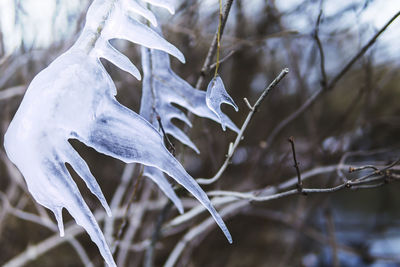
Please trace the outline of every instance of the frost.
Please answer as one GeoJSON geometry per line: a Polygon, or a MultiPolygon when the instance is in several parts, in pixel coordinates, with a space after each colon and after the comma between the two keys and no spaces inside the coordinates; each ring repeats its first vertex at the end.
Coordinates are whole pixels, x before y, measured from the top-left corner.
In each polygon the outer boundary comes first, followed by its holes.
{"type": "MultiPolygon", "coordinates": [[[[155,31],[131,17],[128,12],[141,14],[155,24],[155,17],[133,0],[95,0],[89,8],[84,29],[74,46],[54,61],[33,79],[4,137],[4,144],[7,154],[24,176],[29,190],[36,201],[54,212],[58,224],[61,237],[64,233],[62,214],[62,209],[66,208],[79,225],[86,230],[109,266],[116,266],[111,253],[102,233],[92,213],[86,204],[65,165],[67,162],[85,182],[90,191],[97,197],[110,216],[111,211],[99,186],[86,163],[68,142],[69,139],[76,139],[102,153],[129,163],[136,162],[152,167],[157,172],[164,172],[174,179],[194,195],[210,212],[231,243],[231,237],[221,218],[212,206],[206,194],[163,145],[163,138],[155,128],[143,118],[117,102],[115,85],[98,58],[104,58],[140,79],[140,74],[136,67],[122,54],[110,45],[109,39],[120,38],[154,49],[159,49],[176,57],[183,62],[185,58],[178,49],[164,39],[155,31]]],[[[176,103],[185,107],[193,112],[215,120],[216,116],[202,105],[196,106],[199,99],[204,97],[204,93],[196,92],[185,93],[181,97],[194,93],[186,100],[178,100],[179,95],[170,94],[170,103],[176,103]],[[192,110],[188,107],[193,104],[192,110]]],[[[182,212],[182,205],[166,179],[154,179],[150,168],[147,173],[173,201],[182,212]]],[[[173,14],[174,10],[170,1],[154,0],[145,1],[166,8],[173,14]]],[[[184,118],[176,112],[168,116],[184,118]]],[[[235,126],[228,121],[227,126],[237,130],[235,126]]],[[[169,65],[160,61],[156,66],[169,65]]],[[[182,80],[182,87],[189,88],[182,80]]],[[[170,112],[167,106],[164,112],[170,112]]]]}
{"type": "Polygon", "coordinates": [[[238,107],[233,100],[227,93],[224,85],[222,80],[218,74],[217,76],[212,79],[209,84],[207,88],[206,99],[207,106],[217,115],[221,123],[224,132],[227,124],[229,128],[230,121],[227,120],[226,117],[222,112],[220,106],[223,102],[232,106],[233,106],[236,111],[238,111],[238,107]]]}

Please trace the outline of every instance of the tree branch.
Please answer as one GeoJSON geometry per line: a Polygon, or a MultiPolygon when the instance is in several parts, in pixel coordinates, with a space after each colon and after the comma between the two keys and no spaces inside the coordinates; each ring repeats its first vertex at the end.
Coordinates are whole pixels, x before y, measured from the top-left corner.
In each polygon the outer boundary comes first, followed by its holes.
{"type": "Polygon", "coordinates": [[[299,117],[302,113],[312,106],[317,99],[325,92],[334,88],[339,80],[345,75],[358,59],[360,59],[366,52],[376,41],[381,34],[400,16],[400,10],[372,37],[368,43],[364,45],[361,49],[339,72],[331,81],[326,87],[322,87],[312,94],[310,98],[294,112],[285,119],[278,124],[267,138],[266,143],[267,143],[262,154],[264,154],[268,149],[279,133],[288,125],[293,121],[299,117]]]}
{"type": "Polygon", "coordinates": [[[243,137],[243,135],[248,125],[257,111],[263,101],[272,89],[276,87],[279,82],[288,74],[289,70],[285,67],[280,73],[264,90],[253,106],[252,107],[246,98],[245,100],[250,110],[233,144],[231,142],[228,151],[227,156],[224,162],[218,171],[213,177],[209,179],[205,178],[200,178],[195,180],[200,184],[209,184],[213,183],[218,180],[226,169],[235,151],[243,137]]]}
{"type": "Polygon", "coordinates": [[[222,38],[222,37],[227,20],[228,16],[230,12],[233,1],[234,0],[227,0],[227,1],[224,7],[223,12],[221,19],[221,23],[215,34],[209,49],[201,70],[200,75],[196,83],[196,84],[195,88],[199,90],[201,89],[204,84],[204,79],[206,74],[210,69],[211,64],[217,50],[218,44],[218,38],[222,38]]]}

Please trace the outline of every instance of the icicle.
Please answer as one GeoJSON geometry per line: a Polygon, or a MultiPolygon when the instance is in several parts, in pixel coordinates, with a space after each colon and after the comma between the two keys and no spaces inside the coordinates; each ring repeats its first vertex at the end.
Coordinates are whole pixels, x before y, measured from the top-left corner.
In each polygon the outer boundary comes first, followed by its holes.
{"type": "Polygon", "coordinates": [[[172,14],[176,13],[175,12],[174,5],[173,7],[173,2],[170,0],[144,0],[144,1],[149,3],[155,6],[157,6],[165,8],[172,14]]]}
{"type": "Polygon", "coordinates": [[[136,67],[128,58],[113,47],[108,41],[102,38],[97,41],[95,49],[93,51],[98,58],[103,58],[109,61],[121,69],[129,73],[133,76],[139,80],[141,80],[141,75],[139,71],[136,67]]]}
{"type": "MultiPolygon", "coordinates": [[[[140,116],[118,103],[115,97],[117,91],[111,78],[98,58],[103,57],[122,69],[140,79],[140,74],[136,68],[129,60],[110,45],[107,41],[114,38],[122,38],[151,48],[160,49],[176,57],[184,63],[184,58],[182,53],[153,30],[129,17],[114,0],[95,0],[89,9],[85,26],[82,34],[72,48],[60,56],[34,78],[29,86],[20,106],[11,123],[4,137],[4,145],[8,156],[21,172],[34,199],[54,212],[61,235],[64,235],[62,216],[62,208],[66,209],[80,226],[86,230],[109,266],[116,266],[111,253],[102,233],[92,213],[83,199],[76,184],[64,164],[69,164],[85,182],[90,191],[97,197],[109,216],[111,211],[99,186],[86,163],[67,141],[72,138],[77,139],[100,152],[128,163],[137,162],[164,172],[173,178],[195,196],[210,212],[231,243],[231,237],[222,219],[212,206],[207,196],[197,183],[163,145],[163,138],[153,126],[140,116]]],[[[184,94],[179,91],[165,95],[167,101],[178,104],[206,117],[217,118],[205,105],[204,92],[194,91],[175,75],[171,81],[157,81],[174,86],[182,86],[184,94]]],[[[145,173],[151,177],[175,204],[179,211],[183,210],[182,205],[166,179],[161,178],[149,170],[145,173]]],[[[195,150],[197,148],[167,122],[176,117],[187,123],[189,122],[179,110],[175,110],[174,114],[165,120],[167,133],[177,136],[195,150]]],[[[149,0],[147,2],[167,8],[173,13],[173,8],[169,1],[149,0]]],[[[153,20],[150,13],[137,9],[137,13],[153,20]]],[[[232,129],[238,130],[228,118],[226,125],[232,129]]],[[[157,65],[169,64],[169,58],[167,63],[154,61],[157,65]]],[[[167,79],[169,76],[159,76],[167,79]]]]}
{"type": "Polygon", "coordinates": [[[172,55],[178,59],[183,63],[186,61],[182,53],[174,46],[163,38],[153,30],[147,26],[127,16],[121,9],[116,7],[113,12],[111,16],[110,22],[106,25],[101,35],[106,39],[110,39],[115,38],[124,39],[129,41],[149,48],[162,50],[172,55]]]}
{"type": "Polygon", "coordinates": [[[149,178],[160,187],[160,188],[164,193],[174,204],[177,208],[178,210],[181,214],[184,212],[182,204],[180,200],[175,193],[171,185],[165,177],[163,173],[159,170],[157,168],[151,167],[145,167],[143,175],[149,178]]]}
{"type": "Polygon", "coordinates": [[[156,27],[157,26],[157,22],[156,18],[153,13],[149,10],[140,5],[139,3],[134,0],[122,0],[120,3],[123,10],[127,10],[128,12],[132,12],[142,16],[148,20],[149,20],[152,25],[156,27]]]}
{"type": "Polygon", "coordinates": [[[60,233],[60,237],[64,237],[65,232],[64,231],[64,227],[62,215],[62,206],[61,208],[57,208],[53,209],[53,212],[55,215],[58,227],[60,233]]]}

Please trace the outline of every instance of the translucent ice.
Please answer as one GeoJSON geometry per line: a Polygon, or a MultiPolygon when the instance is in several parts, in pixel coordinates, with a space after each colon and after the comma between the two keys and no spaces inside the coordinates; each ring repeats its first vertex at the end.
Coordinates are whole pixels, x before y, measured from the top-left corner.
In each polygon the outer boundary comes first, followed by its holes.
{"type": "MultiPolygon", "coordinates": [[[[118,103],[115,98],[116,90],[114,83],[100,62],[99,57],[107,59],[118,67],[140,78],[140,74],[134,65],[128,59],[109,44],[109,39],[120,38],[169,53],[184,61],[182,53],[153,30],[131,17],[126,11],[136,11],[154,22],[153,15],[137,7],[135,1],[95,0],[89,8],[84,29],[74,46],[54,61],[33,79],[16,114],[13,119],[5,135],[4,144],[7,154],[23,174],[29,190],[36,201],[53,211],[57,220],[61,235],[64,235],[62,215],[62,209],[66,208],[79,225],[83,226],[97,246],[109,266],[116,266],[102,233],[92,213],[83,199],[76,184],[71,177],[65,165],[69,164],[85,182],[89,189],[100,201],[109,215],[112,215],[100,188],[85,162],[69,143],[67,139],[77,139],[100,152],[128,163],[136,162],[152,167],[169,175],[194,195],[211,213],[231,242],[231,237],[222,220],[200,187],[163,145],[163,138],[153,126],[140,116],[118,103]]],[[[179,200],[165,179],[154,180],[182,211],[179,200]]],[[[173,10],[169,1],[149,0],[147,2],[173,10]]]]}
{"type": "Polygon", "coordinates": [[[144,0],[144,1],[149,3],[153,5],[165,8],[172,14],[176,13],[173,5],[173,1],[171,0],[144,0]]]}
{"type": "Polygon", "coordinates": [[[221,111],[220,104],[224,103],[228,104],[234,107],[237,112],[238,108],[233,100],[226,91],[225,87],[222,80],[218,74],[217,76],[212,79],[209,84],[207,88],[206,99],[207,106],[217,115],[221,123],[223,129],[225,132],[226,124],[229,128],[230,122],[226,118],[225,114],[221,111]]]}
{"type": "MultiPolygon", "coordinates": [[[[168,54],[160,51],[150,49],[142,48],[142,63],[144,79],[143,80],[143,90],[140,113],[145,118],[157,128],[158,126],[157,116],[159,115],[165,132],[191,148],[198,153],[198,149],[185,133],[172,123],[172,119],[178,119],[191,126],[190,121],[182,111],[171,104],[176,104],[184,108],[198,116],[210,119],[221,123],[236,132],[240,131],[233,122],[223,113],[218,109],[219,113],[213,111],[207,103],[206,95],[206,91],[197,90],[184,80],[179,77],[172,71],[168,54]]],[[[214,89],[210,97],[213,103],[212,108],[223,103],[229,103],[225,100],[231,97],[224,91],[214,89]]]]}
{"type": "MultiPolygon", "coordinates": [[[[143,89],[140,114],[157,128],[160,128],[159,119],[165,132],[199,153],[198,149],[185,133],[172,123],[172,119],[179,119],[191,127],[191,123],[183,111],[172,105],[175,104],[180,106],[199,116],[211,119],[218,122],[223,122],[231,129],[238,132],[238,129],[232,121],[225,114],[220,113],[221,119],[206,104],[206,91],[197,90],[174,73],[171,68],[168,54],[164,52],[146,48],[142,48],[143,85],[143,89]]],[[[164,184],[165,188],[160,187],[175,204],[181,210],[181,204],[164,175],[160,170],[149,167],[145,167],[144,174],[160,184],[164,184]]],[[[220,225],[229,240],[230,238],[229,233],[224,230],[226,226],[220,225]]],[[[213,210],[209,211],[213,214],[213,210]]],[[[159,29],[154,30],[159,31],[159,29]]]]}

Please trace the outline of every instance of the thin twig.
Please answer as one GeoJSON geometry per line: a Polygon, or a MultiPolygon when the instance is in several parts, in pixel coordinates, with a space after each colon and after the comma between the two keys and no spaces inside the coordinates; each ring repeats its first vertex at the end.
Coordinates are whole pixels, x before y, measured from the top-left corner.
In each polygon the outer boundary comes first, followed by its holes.
{"type": "MultiPolygon", "coordinates": [[[[191,240],[195,239],[197,235],[203,234],[211,229],[215,225],[213,218],[209,217],[201,223],[186,233],[182,238],[176,245],[170,254],[164,266],[165,267],[172,267],[175,265],[181,254],[191,240]]],[[[221,210],[220,213],[221,217],[223,218],[227,216],[232,216],[232,215],[240,212],[242,208],[246,206],[248,202],[246,201],[239,201],[228,206],[221,210]]]]}
{"type": "Polygon", "coordinates": [[[335,231],[335,226],[333,217],[330,209],[328,209],[327,211],[326,209],[325,216],[326,222],[328,235],[329,239],[329,243],[332,249],[332,253],[333,265],[331,266],[338,267],[340,266],[340,262],[338,257],[337,240],[336,242],[335,231]]]}
{"type": "Polygon", "coordinates": [[[160,128],[163,134],[163,137],[164,143],[169,152],[175,157],[176,151],[175,147],[165,131],[162,123],[161,118],[157,111],[154,109],[157,115],[156,117],[160,128]]]}
{"type": "Polygon", "coordinates": [[[302,193],[303,186],[302,182],[301,175],[299,167],[299,164],[296,157],[295,145],[294,141],[294,137],[292,136],[287,140],[290,142],[291,146],[294,163],[294,167],[296,170],[297,178],[298,176],[297,188],[300,194],[301,193],[302,193]]]}
{"type": "Polygon", "coordinates": [[[166,218],[168,213],[172,206],[173,205],[171,201],[168,201],[164,208],[163,209],[160,213],[157,220],[149,246],[147,248],[145,258],[144,266],[147,267],[153,267],[154,265],[154,251],[156,244],[160,238],[161,228],[166,218]]]}
{"type": "Polygon", "coordinates": [[[125,244],[132,242],[136,234],[142,223],[145,214],[147,210],[145,205],[149,200],[151,196],[151,187],[149,183],[146,183],[143,189],[141,194],[140,201],[136,203],[135,207],[131,213],[130,218],[129,227],[125,232],[123,237],[120,243],[118,245],[120,250],[116,262],[118,266],[124,266],[129,254],[129,249],[126,247],[123,248],[119,246],[121,242],[125,244]]]}
{"type": "MultiPolygon", "coordinates": [[[[209,218],[203,222],[199,225],[193,228],[185,234],[183,238],[178,242],[173,250],[170,254],[164,266],[167,267],[171,267],[175,265],[179,258],[182,253],[187,246],[187,244],[193,240],[199,235],[209,231],[213,224],[212,218],[209,218]]],[[[293,189],[285,192],[278,193],[273,195],[259,197],[246,195],[244,199],[234,202],[230,204],[226,207],[221,210],[221,217],[229,215],[240,212],[243,208],[247,207],[251,201],[267,201],[281,198],[293,195],[299,194],[298,189],[293,189]]],[[[373,180],[355,181],[350,181],[330,188],[306,189],[302,191],[308,194],[315,193],[332,193],[340,190],[353,188],[353,186],[364,185],[372,181],[373,180]]],[[[386,179],[386,176],[379,176],[374,179],[377,180],[386,179]]],[[[398,165],[398,161],[394,162],[398,165]]],[[[384,167],[387,168],[388,166],[384,167]]]]}
{"type": "Polygon", "coordinates": [[[218,171],[213,177],[208,179],[206,178],[200,178],[196,180],[200,184],[209,184],[213,183],[219,179],[227,167],[235,151],[239,144],[248,125],[260,106],[262,102],[272,89],[275,88],[278,83],[288,74],[289,70],[285,67],[280,73],[264,90],[253,106],[252,107],[248,101],[247,102],[250,110],[236,138],[233,144],[231,143],[228,150],[227,156],[224,162],[218,171]]]}
{"type": "Polygon", "coordinates": [[[320,25],[323,12],[322,8],[321,10],[320,8],[320,12],[318,16],[314,33],[313,38],[314,36],[315,41],[316,41],[320,56],[320,66],[322,78],[321,82],[322,88],[326,89],[326,88],[328,81],[325,68],[325,57],[323,47],[319,37],[319,27],[320,25]]]}
{"type": "Polygon", "coordinates": [[[26,89],[26,86],[24,85],[18,85],[20,86],[16,86],[5,89],[0,91],[0,101],[2,100],[6,100],[13,97],[23,95],[26,89]]]}
{"type": "MultiPolygon", "coordinates": [[[[110,208],[112,212],[113,212],[118,209],[119,206],[125,194],[132,176],[134,171],[134,166],[139,166],[132,163],[130,164],[126,164],[123,171],[121,178],[121,180],[114,194],[110,204],[110,208]]],[[[104,234],[105,238],[109,244],[113,244],[113,234],[114,228],[115,216],[111,216],[113,217],[108,217],[105,219],[104,226],[104,234]]]]}
{"type": "MultiPolygon", "coordinates": [[[[323,92],[331,90],[335,87],[337,83],[347,72],[353,66],[355,62],[359,60],[366,52],[376,41],[380,35],[384,32],[393,21],[400,16],[400,10],[373,36],[367,44],[362,47],[362,48],[339,72],[324,89],[324,87],[319,88],[316,92],[310,96],[305,103],[299,107],[296,111],[291,114],[285,119],[278,124],[267,138],[266,142],[267,144],[264,149],[264,153],[266,152],[279,133],[288,125],[297,118],[305,111],[321,96],[323,92]]],[[[261,158],[263,155],[261,153],[261,158]]]]}
{"type": "MultiPolygon", "coordinates": [[[[396,165],[400,163],[400,159],[383,168],[378,171],[374,171],[358,179],[350,180],[335,186],[327,188],[303,188],[301,192],[307,194],[330,193],[340,191],[346,189],[353,189],[372,188],[370,187],[365,187],[365,185],[369,185],[373,182],[374,187],[378,184],[384,184],[389,181],[388,178],[395,180],[399,180],[397,177],[392,175],[388,170],[396,165]]],[[[258,202],[263,202],[283,198],[288,196],[295,195],[299,193],[298,189],[287,190],[287,191],[260,196],[259,193],[262,190],[255,190],[250,192],[237,194],[239,192],[220,191],[216,191],[208,192],[209,195],[217,196],[225,196],[236,197],[242,199],[246,199],[258,202]]],[[[268,188],[269,190],[272,188],[268,188]]]]}
{"type": "MultiPolygon", "coordinates": [[[[287,190],[296,185],[298,181],[298,176],[296,175],[275,186],[269,186],[263,189],[253,190],[248,192],[224,191],[220,190],[212,191],[208,191],[206,195],[215,196],[211,200],[213,206],[217,207],[237,201],[237,199],[251,199],[258,196],[268,196],[278,193],[276,192],[287,190]]],[[[183,224],[191,220],[205,211],[205,207],[198,205],[181,215],[179,215],[165,225],[163,232],[183,224]]],[[[352,165],[346,165],[344,163],[317,167],[302,173],[302,181],[304,181],[317,176],[337,171],[339,169],[344,171],[349,169],[352,165]]],[[[400,169],[393,165],[392,170],[400,170],[400,169]]],[[[400,178],[396,178],[396,174],[393,173],[390,175],[396,179],[400,179],[400,178]]],[[[376,165],[376,167],[382,169],[387,166],[380,166],[376,165]]],[[[351,187],[357,190],[359,185],[351,187]]],[[[294,190],[292,194],[297,194],[298,190],[294,190]]],[[[271,200],[276,198],[272,198],[270,199],[263,199],[266,201],[271,200]]]]}
{"type": "Polygon", "coordinates": [[[343,68],[331,81],[327,88],[328,90],[333,89],[338,81],[342,78],[358,59],[360,59],[367,51],[376,41],[381,34],[400,16],[400,11],[398,11],[375,35],[371,38],[367,44],[362,47],[362,48],[343,68]]]}
{"type": "Polygon", "coordinates": [[[118,244],[123,234],[125,228],[127,224],[127,219],[130,208],[134,201],[137,195],[137,193],[141,180],[143,173],[143,167],[134,185],[134,188],[127,205],[126,205],[125,209],[125,213],[123,217],[123,219],[118,228],[116,239],[115,239],[111,249],[113,254],[115,253],[118,246],[118,244]]]}
{"type": "Polygon", "coordinates": [[[201,89],[204,84],[204,79],[206,74],[209,70],[212,63],[211,63],[215,54],[217,50],[218,42],[218,35],[221,39],[222,37],[227,20],[228,16],[230,12],[233,1],[234,0],[227,0],[223,10],[223,15],[221,21],[221,26],[216,32],[213,39],[204,62],[198,80],[197,80],[195,88],[199,90],[201,89]]]}
{"type": "MultiPolygon", "coordinates": [[[[236,51],[235,50],[231,50],[228,54],[221,59],[219,60],[219,64],[220,64],[224,62],[228,59],[235,54],[236,51]]],[[[216,63],[212,64],[209,68],[211,71],[211,69],[216,68],[217,64],[216,63]]]]}
{"type": "MultiPolygon", "coordinates": [[[[41,241],[37,244],[28,246],[25,250],[8,261],[2,267],[18,267],[26,265],[29,262],[37,258],[51,250],[64,243],[67,242],[69,237],[74,237],[80,234],[84,233],[85,229],[76,223],[72,223],[65,226],[65,238],[61,238],[58,232],[46,239],[41,241]]],[[[142,203],[144,210],[158,210],[162,208],[165,204],[165,202],[155,201],[150,201],[142,203]]],[[[102,209],[94,213],[97,222],[102,222],[108,215],[102,209]]],[[[126,215],[125,207],[112,212],[115,219],[120,219],[126,215]]]]}
{"type": "Polygon", "coordinates": [[[221,41],[221,34],[222,16],[223,16],[222,9],[222,0],[219,0],[219,21],[217,31],[217,44],[216,61],[215,65],[216,63],[214,78],[216,78],[218,74],[218,71],[220,63],[220,59],[221,41]]]}
{"type": "MultiPolygon", "coordinates": [[[[58,234],[59,231],[57,225],[52,221],[47,218],[44,218],[32,213],[27,212],[13,207],[4,194],[0,192],[0,197],[2,200],[4,205],[3,206],[4,209],[9,211],[13,215],[18,218],[22,220],[34,223],[45,227],[54,232],[58,234]]],[[[74,249],[85,266],[93,266],[85,250],[81,244],[72,236],[66,236],[66,239],[74,249]]]]}

